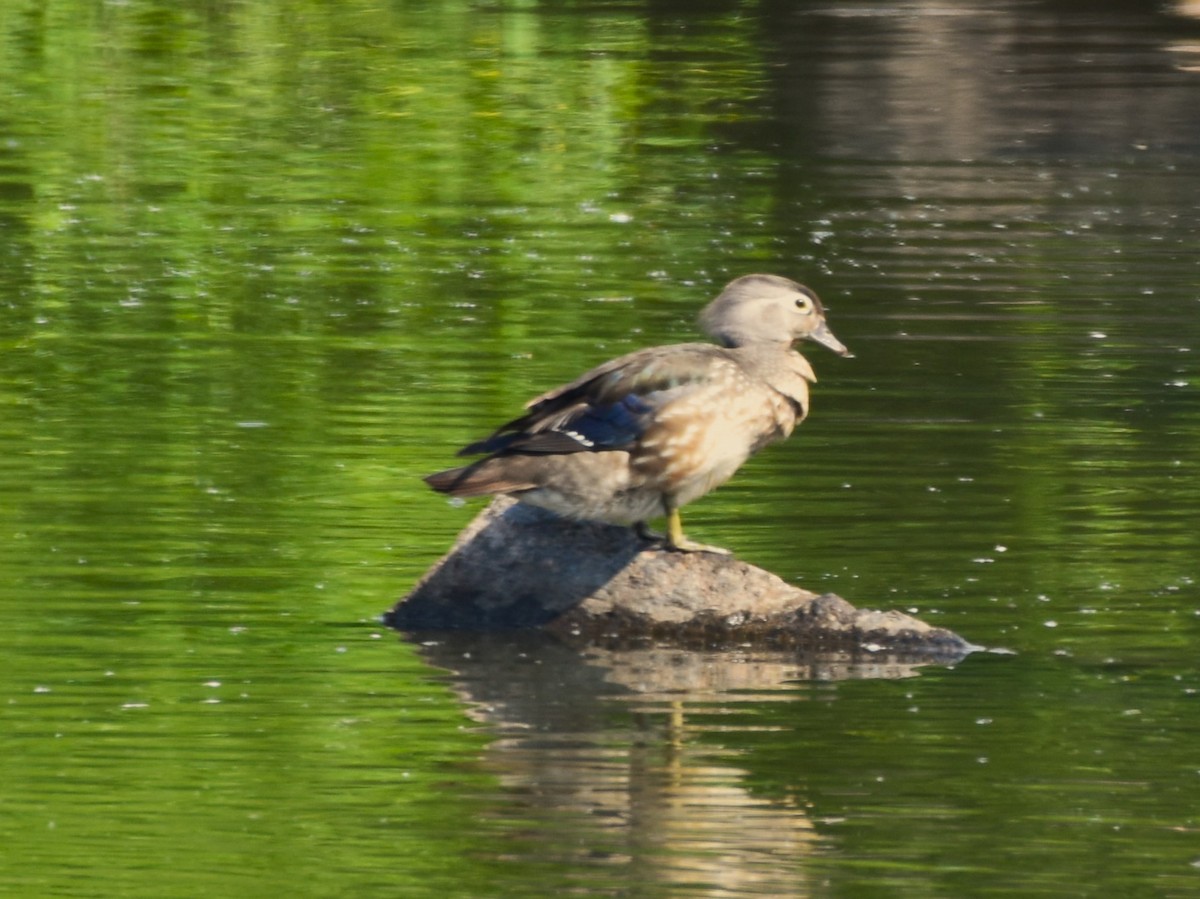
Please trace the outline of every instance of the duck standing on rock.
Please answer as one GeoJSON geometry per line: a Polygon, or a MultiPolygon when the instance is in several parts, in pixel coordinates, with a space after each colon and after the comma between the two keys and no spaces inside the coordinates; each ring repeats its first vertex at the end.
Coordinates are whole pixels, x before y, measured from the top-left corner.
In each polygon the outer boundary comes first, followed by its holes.
{"type": "Polygon", "coordinates": [[[600,365],[575,380],[529,401],[525,414],[501,426],[494,434],[461,450],[458,455],[487,454],[469,466],[437,472],[424,479],[434,490],[458,497],[509,494],[520,501],[572,518],[634,525],[646,539],[665,539],[646,530],[647,519],[667,517],[666,547],[676,550],[728,553],[723,549],[693,542],[684,537],[679,509],[727,481],[751,455],[773,442],[787,437],[808,412],[809,383],[817,381],[809,362],[791,347],[796,340],[809,339],[845,357],[850,353],[828,328],[821,302],[812,290],[780,275],[752,274],[733,280],[700,314],[701,327],[720,344],[688,343],[642,349],[600,365]]]}

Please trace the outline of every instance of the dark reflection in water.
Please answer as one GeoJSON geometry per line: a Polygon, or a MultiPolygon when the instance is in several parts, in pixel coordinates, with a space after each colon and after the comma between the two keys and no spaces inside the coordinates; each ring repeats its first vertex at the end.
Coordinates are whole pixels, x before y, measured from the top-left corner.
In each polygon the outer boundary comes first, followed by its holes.
{"type": "Polygon", "coordinates": [[[776,49],[776,118],[784,125],[789,155],[832,155],[865,161],[1075,159],[1133,160],[1149,151],[1186,157],[1200,148],[1200,132],[1193,111],[1200,29],[1184,4],[1147,4],[1134,1],[1122,4],[1040,3],[779,4],[764,18],[764,44],[776,49]]]}

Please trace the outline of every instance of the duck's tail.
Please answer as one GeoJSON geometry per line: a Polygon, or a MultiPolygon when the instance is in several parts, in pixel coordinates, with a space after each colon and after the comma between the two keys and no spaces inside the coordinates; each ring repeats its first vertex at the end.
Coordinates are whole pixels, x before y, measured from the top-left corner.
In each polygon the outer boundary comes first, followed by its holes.
{"type": "Polygon", "coordinates": [[[468,466],[443,470],[422,478],[435,491],[462,498],[513,493],[531,489],[537,485],[511,471],[512,466],[505,465],[502,458],[487,458],[468,466]]]}

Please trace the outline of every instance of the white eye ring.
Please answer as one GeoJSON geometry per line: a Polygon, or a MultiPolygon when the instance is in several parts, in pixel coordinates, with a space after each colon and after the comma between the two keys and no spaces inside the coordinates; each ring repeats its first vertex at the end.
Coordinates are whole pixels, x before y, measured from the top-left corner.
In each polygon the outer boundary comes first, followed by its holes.
{"type": "Polygon", "coordinates": [[[812,307],[811,301],[807,297],[801,296],[795,300],[796,308],[803,312],[807,313],[811,311],[812,307]]]}

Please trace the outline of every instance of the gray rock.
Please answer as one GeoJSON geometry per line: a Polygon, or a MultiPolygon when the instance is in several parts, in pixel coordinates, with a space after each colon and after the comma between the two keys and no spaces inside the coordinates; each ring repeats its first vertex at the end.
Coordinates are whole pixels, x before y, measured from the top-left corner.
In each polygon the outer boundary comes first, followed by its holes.
{"type": "Polygon", "coordinates": [[[956,634],[901,613],[860,610],[833,593],[816,594],[791,585],[771,573],[734,558],[711,553],[683,553],[656,548],[639,539],[630,529],[600,523],[571,521],[500,496],[463,531],[452,548],[385,617],[385,623],[400,630],[486,630],[540,628],[568,638],[618,645],[640,640],[699,647],[748,644],[773,647],[797,647],[902,652],[937,658],[957,658],[977,649],[956,634]]]}

